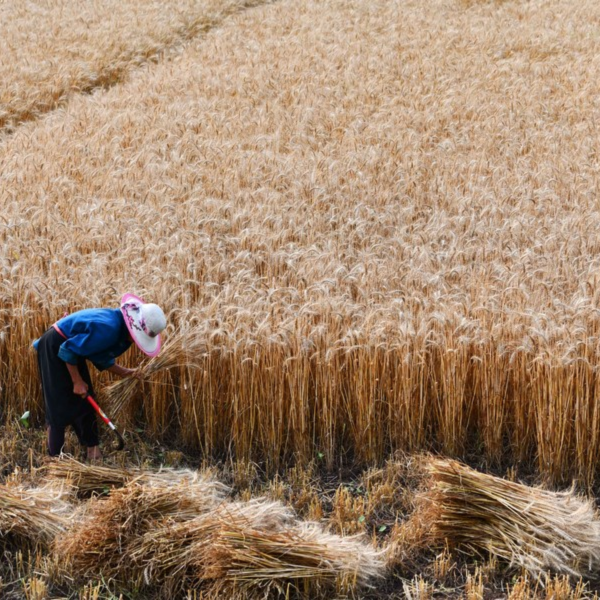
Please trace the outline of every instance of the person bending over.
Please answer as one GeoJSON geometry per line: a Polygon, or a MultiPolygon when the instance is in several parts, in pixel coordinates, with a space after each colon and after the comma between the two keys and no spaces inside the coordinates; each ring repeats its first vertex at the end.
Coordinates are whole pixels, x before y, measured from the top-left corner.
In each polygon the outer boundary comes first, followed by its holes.
{"type": "Polygon", "coordinates": [[[99,308],[85,309],[64,317],[51,326],[33,345],[36,350],[44,400],[48,440],[48,452],[50,456],[60,455],[64,444],[66,426],[72,426],[81,445],[87,448],[87,460],[100,460],[102,456],[99,447],[98,425],[95,411],[86,399],[88,394],[94,395],[87,360],[100,370],[107,370],[121,377],[141,377],[140,371],[117,365],[115,360],[129,348],[133,341],[146,356],[157,356],[161,346],[160,334],[166,326],[166,318],[160,307],[155,304],[147,303],[133,294],[124,294],[119,308],[99,308]]]}

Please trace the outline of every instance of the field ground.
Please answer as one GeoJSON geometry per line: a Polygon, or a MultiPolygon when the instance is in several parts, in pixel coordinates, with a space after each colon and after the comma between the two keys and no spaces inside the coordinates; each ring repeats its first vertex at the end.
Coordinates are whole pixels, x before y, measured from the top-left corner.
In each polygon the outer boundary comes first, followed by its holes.
{"type": "MultiPolygon", "coordinates": [[[[15,466],[39,462],[43,453],[43,409],[32,341],[65,312],[91,306],[116,306],[123,292],[132,291],[163,306],[169,320],[162,362],[145,362],[149,376],[140,388],[114,386],[104,373],[96,378],[105,406],[132,440],[129,462],[179,461],[240,470],[257,468],[256,486],[237,486],[239,495],[287,489],[290,469],[302,467],[311,481],[304,493],[329,527],[357,527],[356,512],[380,501],[360,498],[355,483],[393,458],[434,451],[488,471],[564,490],[571,484],[597,498],[600,481],[600,366],[599,119],[600,4],[587,0],[431,0],[325,0],[140,2],[18,1],[0,4],[0,364],[0,467],[7,482],[15,466]],[[25,432],[14,424],[25,410],[31,411],[34,430],[25,432]],[[346,502],[350,516],[335,513],[346,502]]],[[[534,593],[501,564],[489,581],[461,554],[456,582],[435,580],[436,556],[398,567],[389,593],[414,597],[498,595],[534,593]]],[[[12,559],[0,575],[6,594],[37,598],[12,559]]],[[[358,529],[391,528],[394,502],[359,522],[358,529]]],[[[537,594],[574,599],[579,592],[558,581],[537,594]]],[[[133,366],[141,358],[130,350],[124,361],[133,366]]]]}
{"type": "MultiPolygon", "coordinates": [[[[469,554],[459,548],[451,550],[439,539],[429,542],[426,531],[419,529],[414,533],[410,522],[418,513],[418,499],[423,491],[424,475],[417,456],[395,456],[381,466],[363,470],[338,469],[331,472],[318,457],[308,464],[294,465],[270,477],[257,464],[245,462],[198,463],[197,457],[188,455],[171,446],[148,442],[143,432],[130,432],[125,453],[108,455],[104,464],[118,472],[124,467],[138,466],[149,472],[164,469],[204,468],[231,489],[228,495],[237,503],[264,498],[291,507],[299,519],[319,522],[332,535],[357,536],[384,552],[392,551],[385,576],[370,589],[364,588],[338,593],[324,582],[319,588],[288,588],[291,598],[355,598],[359,600],[454,598],[473,600],[485,598],[507,598],[511,600],[551,599],[578,600],[596,598],[594,580],[558,575],[549,570],[537,579],[526,572],[483,554],[469,554]]],[[[199,596],[192,590],[181,595],[166,594],[155,586],[142,585],[141,589],[115,581],[99,568],[97,574],[84,577],[71,571],[64,572],[52,562],[55,556],[40,548],[32,554],[29,546],[23,546],[21,554],[11,547],[9,538],[0,540],[5,559],[0,568],[0,590],[6,600],[75,598],[105,600],[117,598],[142,598],[150,600],[175,597],[238,598],[264,598],[265,589],[220,593],[205,589],[199,596]]],[[[14,430],[3,428],[0,432],[0,447],[3,459],[0,491],[46,484],[41,475],[51,463],[44,456],[44,436],[39,430],[14,430]]],[[[95,488],[102,504],[109,492],[108,483],[95,488]]],[[[66,451],[79,452],[73,435],[67,437],[66,451]]],[[[76,554],[89,554],[90,550],[77,541],[76,554]]],[[[75,535],[79,535],[76,523],[86,514],[81,512],[75,515],[75,535]]],[[[57,538],[62,546],[71,534],[57,538]]],[[[93,565],[102,564],[99,556],[93,558],[93,565]]],[[[272,589],[268,597],[280,597],[272,589]]],[[[80,509],[85,509],[85,500],[80,500],[80,509]]],[[[514,479],[514,474],[506,473],[506,477],[514,479]]],[[[105,448],[111,442],[105,437],[105,448]]],[[[112,522],[109,529],[119,524],[112,522]]]]}

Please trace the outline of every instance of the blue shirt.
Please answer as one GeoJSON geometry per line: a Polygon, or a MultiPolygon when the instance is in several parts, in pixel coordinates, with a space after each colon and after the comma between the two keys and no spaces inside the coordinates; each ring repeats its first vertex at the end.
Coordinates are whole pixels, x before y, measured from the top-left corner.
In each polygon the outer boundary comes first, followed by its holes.
{"type": "MultiPolygon", "coordinates": [[[[76,312],[59,320],[57,325],[67,338],[60,346],[58,356],[67,363],[76,364],[81,357],[90,360],[98,370],[104,370],[115,364],[115,358],[124,353],[131,345],[129,333],[120,309],[103,309],[87,309],[76,312]]],[[[38,339],[32,344],[37,351],[38,339]]]]}

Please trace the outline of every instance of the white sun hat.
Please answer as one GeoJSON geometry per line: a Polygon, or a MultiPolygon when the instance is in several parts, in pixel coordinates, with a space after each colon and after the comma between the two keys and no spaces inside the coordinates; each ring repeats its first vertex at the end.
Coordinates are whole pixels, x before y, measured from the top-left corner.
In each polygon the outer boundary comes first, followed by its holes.
{"type": "Polygon", "coordinates": [[[127,327],[136,345],[146,354],[152,357],[157,355],[160,351],[161,343],[160,332],[164,330],[166,326],[166,319],[164,314],[160,307],[156,304],[146,303],[140,298],[132,294],[128,293],[122,297],[120,308],[124,318],[127,327]]]}

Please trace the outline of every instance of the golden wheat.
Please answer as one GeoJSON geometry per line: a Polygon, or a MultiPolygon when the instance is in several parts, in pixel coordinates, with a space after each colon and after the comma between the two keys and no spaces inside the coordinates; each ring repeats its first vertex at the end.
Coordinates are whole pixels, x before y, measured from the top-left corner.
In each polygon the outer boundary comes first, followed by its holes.
{"type": "Polygon", "coordinates": [[[187,0],[175,2],[143,2],[127,1],[91,2],[56,0],[34,3],[19,0],[0,4],[0,20],[3,34],[0,43],[0,133],[13,131],[22,122],[34,119],[68,101],[71,95],[118,83],[137,67],[181,46],[184,42],[221,23],[224,18],[240,9],[258,4],[261,0],[187,0]]]}
{"type": "Polygon", "coordinates": [[[66,310],[116,304],[122,291],[132,290],[165,307],[173,333],[191,330],[203,347],[189,364],[155,373],[128,415],[145,418],[151,436],[177,436],[180,443],[210,453],[264,461],[269,465],[322,455],[329,466],[347,458],[369,463],[384,459],[392,451],[434,447],[456,456],[480,447],[489,460],[532,462],[553,481],[595,482],[600,462],[600,412],[597,407],[599,314],[596,100],[600,84],[595,76],[600,43],[594,23],[600,16],[598,3],[536,0],[527,3],[387,2],[286,0],[234,16],[176,55],[106,91],[89,96],[74,95],[63,110],[22,126],[0,143],[0,247],[0,308],[5,326],[0,343],[1,383],[10,416],[32,406],[38,420],[42,409],[31,341],[66,310]]]}

